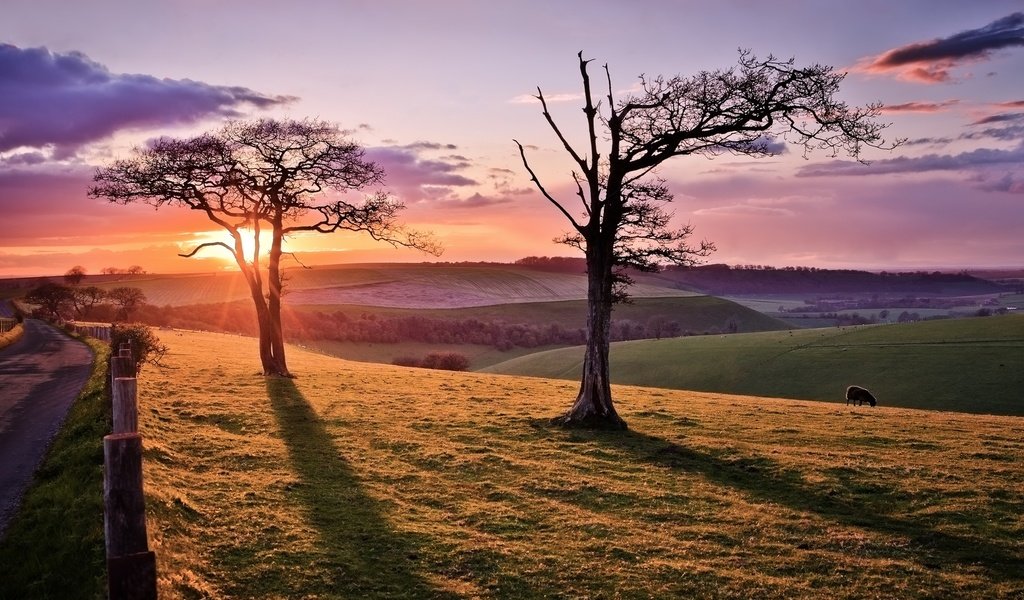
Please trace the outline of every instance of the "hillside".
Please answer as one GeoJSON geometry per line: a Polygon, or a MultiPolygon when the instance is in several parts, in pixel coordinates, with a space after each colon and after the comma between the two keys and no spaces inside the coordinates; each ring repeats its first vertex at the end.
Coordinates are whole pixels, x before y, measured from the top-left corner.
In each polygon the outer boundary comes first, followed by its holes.
{"type": "MultiPolygon", "coordinates": [[[[1024,416],[1024,314],[998,317],[933,321],[906,324],[847,328],[835,328],[613,343],[611,355],[612,379],[615,383],[843,402],[844,387],[854,383],[872,389],[883,405],[1024,416]]],[[[547,351],[514,359],[483,369],[488,372],[572,379],[579,377],[582,347],[547,351]]]]}
{"type": "Polygon", "coordinates": [[[1024,505],[1021,500],[1024,423],[1019,419],[880,408],[851,409],[818,403],[635,388],[616,387],[620,408],[632,430],[625,433],[569,432],[547,426],[546,420],[566,407],[576,387],[570,382],[426,371],[346,362],[292,349],[293,381],[260,378],[253,341],[233,336],[161,332],[170,349],[164,368],[146,367],[140,381],[140,426],[146,445],[145,474],[149,528],[159,558],[161,598],[302,597],[416,598],[657,597],[718,598],[1014,598],[1024,592],[1024,505]]]}
{"type": "MultiPolygon", "coordinates": [[[[524,302],[539,302],[586,298],[586,277],[581,273],[571,274],[553,273],[514,265],[494,264],[452,265],[448,264],[358,264],[286,269],[287,302],[293,305],[326,305],[349,304],[386,307],[422,308],[448,308],[524,302]]],[[[142,289],[151,304],[176,306],[205,303],[221,303],[248,299],[249,293],[241,276],[236,272],[197,275],[142,276],[120,281],[105,281],[97,285],[107,289],[125,285],[142,289]]],[[[693,295],[688,292],[651,285],[637,285],[632,291],[636,297],[693,295]]]]}

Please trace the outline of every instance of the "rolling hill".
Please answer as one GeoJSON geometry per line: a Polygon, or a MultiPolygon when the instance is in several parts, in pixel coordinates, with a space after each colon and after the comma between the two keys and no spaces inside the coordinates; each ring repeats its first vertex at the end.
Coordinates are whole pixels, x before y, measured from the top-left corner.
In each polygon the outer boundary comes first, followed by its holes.
{"type": "MultiPolygon", "coordinates": [[[[870,388],[884,405],[1024,416],[1024,314],[996,317],[932,321],[896,325],[819,329],[623,342],[613,344],[611,355],[612,380],[617,383],[658,387],[843,402],[845,386],[855,384],[870,388]]],[[[583,348],[573,347],[528,355],[485,368],[486,372],[573,379],[579,377],[583,348]]]]}
{"type": "Polygon", "coordinates": [[[620,409],[632,430],[620,433],[567,431],[549,426],[546,420],[568,406],[575,384],[530,378],[440,372],[347,362],[292,349],[293,380],[265,379],[258,374],[255,341],[226,335],[160,332],[170,349],[164,367],[146,367],[140,378],[140,429],[145,439],[145,477],[150,530],[160,566],[160,597],[538,598],[542,597],[809,598],[1015,598],[1024,592],[1024,532],[1020,518],[1024,427],[1019,419],[891,408],[852,408],[809,402],[617,386],[620,409]]]}

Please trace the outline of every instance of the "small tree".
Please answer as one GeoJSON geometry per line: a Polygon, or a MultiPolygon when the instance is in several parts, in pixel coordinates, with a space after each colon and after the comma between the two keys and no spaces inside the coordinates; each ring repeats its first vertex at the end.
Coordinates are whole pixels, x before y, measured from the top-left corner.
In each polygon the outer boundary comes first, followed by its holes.
{"type": "Polygon", "coordinates": [[[112,355],[117,355],[122,346],[126,346],[130,348],[133,361],[133,374],[137,374],[144,363],[159,365],[161,360],[166,354],[168,349],[146,325],[137,323],[131,324],[118,323],[112,326],[111,333],[110,347],[112,355]]]}
{"type": "Polygon", "coordinates": [[[73,286],[79,285],[83,279],[86,273],[84,267],[77,265],[69,269],[64,275],[64,279],[67,284],[73,286]]]}
{"type": "Polygon", "coordinates": [[[727,70],[703,71],[689,77],[640,77],[640,90],[616,101],[607,64],[607,102],[595,101],[587,66],[580,52],[577,60],[582,81],[587,144],[582,150],[574,147],[550,114],[545,97],[539,88],[537,96],[547,123],[578,169],[571,173],[583,211],[579,216],[544,186],[528,162],[523,145],[516,141],[525,169],[540,192],[571,224],[570,232],[557,240],[584,252],[588,277],[587,339],[581,384],[575,403],[556,421],[564,425],[623,429],[627,426],[614,409],[609,380],[609,351],[612,305],[623,297],[629,281],[621,269],[656,270],[661,263],[690,264],[714,250],[713,243],[687,244],[692,227],[671,228],[671,214],[662,209],[673,197],[663,180],[648,177],[663,162],[677,156],[693,155],[711,158],[724,154],[764,157],[774,155],[770,135],[780,135],[809,151],[816,148],[836,153],[843,150],[858,159],[864,146],[882,147],[881,125],[875,122],[881,105],[853,108],[834,98],[844,77],[826,66],[794,67],[794,60],[759,59],[747,52],[740,53],[738,66],[727,70]]]}
{"type": "Polygon", "coordinates": [[[82,288],[74,288],[72,301],[74,305],[75,317],[80,318],[87,314],[97,305],[107,298],[107,292],[96,286],[89,286],[82,288]]]}
{"type": "Polygon", "coordinates": [[[297,233],[365,232],[376,240],[438,253],[440,247],[429,237],[405,230],[397,224],[397,213],[404,207],[381,191],[358,203],[347,202],[334,193],[363,189],[381,183],[384,173],[378,165],[365,159],[363,149],[334,125],[314,120],[265,120],[231,123],[217,131],[189,139],[161,138],[146,148],[135,149],[133,157],[97,171],[90,195],[123,204],[143,202],[159,207],[178,206],[195,210],[226,231],[231,241],[202,243],[181,256],[190,257],[205,249],[217,247],[230,253],[249,287],[258,322],[260,358],[265,375],[288,376],[281,319],[283,242],[286,236],[297,233]],[[261,232],[270,231],[270,246],[264,269],[261,232]],[[251,241],[252,255],[247,257],[243,240],[247,235],[251,241]]]}
{"type": "Polygon", "coordinates": [[[111,289],[106,296],[119,308],[116,316],[117,320],[124,321],[128,319],[131,314],[146,301],[146,297],[141,289],[132,287],[119,287],[111,289]]]}
{"type": "Polygon", "coordinates": [[[51,282],[47,282],[31,290],[24,298],[26,302],[39,306],[38,312],[44,318],[60,321],[68,317],[73,303],[74,293],[72,289],[66,286],[51,282]]]}

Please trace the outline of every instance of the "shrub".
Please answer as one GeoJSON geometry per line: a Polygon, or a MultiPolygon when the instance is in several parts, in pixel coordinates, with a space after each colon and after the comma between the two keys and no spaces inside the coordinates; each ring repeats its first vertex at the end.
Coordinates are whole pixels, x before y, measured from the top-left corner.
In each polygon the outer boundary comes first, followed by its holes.
{"type": "Polygon", "coordinates": [[[466,371],[469,367],[469,360],[466,356],[459,353],[450,352],[448,353],[429,353],[423,360],[421,366],[428,368],[455,371],[466,371]]]}
{"type": "Polygon", "coordinates": [[[112,326],[110,346],[112,355],[116,356],[121,346],[126,344],[131,349],[135,373],[139,372],[143,363],[158,364],[168,350],[166,346],[160,343],[159,339],[150,328],[142,324],[125,324],[117,323],[112,326]]]}
{"type": "Polygon", "coordinates": [[[408,367],[421,367],[422,363],[421,359],[411,356],[401,356],[393,358],[392,362],[393,365],[408,367]]]}

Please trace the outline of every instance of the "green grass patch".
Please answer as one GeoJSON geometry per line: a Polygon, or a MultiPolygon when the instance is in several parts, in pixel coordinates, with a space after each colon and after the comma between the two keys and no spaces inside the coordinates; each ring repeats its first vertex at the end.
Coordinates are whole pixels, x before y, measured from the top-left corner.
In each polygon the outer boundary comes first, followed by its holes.
{"type": "Polygon", "coordinates": [[[78,398],[71,407],[63,426],[57,435],[23,500],[21,508],[10,524],[0,546],[0,562],[3,572],[0,582],[0,599],[48,598],[59,599],[98,599],[106,596],[106,575],[103,524],[103,436],[109,432],[111,418],[106,389],[108,348],[104,342],[85,338],[94,353],[93,372],[78,398]]]}
{"type": "Polygon", "coordinates": [[[919,411],[887,407],[851,409],[820,403],[616,386],[617,405],[632,429],[624,433],[568,431],[549,426],[549,419],[568,407],[576,387],[574,382],[413,369],[348,362],[292,348],[290,363],[297,380],[268,380],[260,376],[254,341],[215,334],[186,333],[164,337],[170,348],[165,367],[148,369],[140,380],[140,428],[146,437],[145,475],[152,544],[158,551],[161,598],[600,598],[1017,598],[1024,592],[1024,508],[1018,491],[1024,486],[1024,425],[1019,418],[919,411]]]}
{"type": "MultiPolygon", "coordinates": [[[[993,414],[1024,415],[1024,315],[933,321],[908,324],[802,330],[613,343],[611,354],[612,380],[617,383],[670,388],[843,402],[846,385],[855,384],[869,388],[883,405],[993,414]]],[[[488,372],[572,379],[579,377],[583,349],[575,347],[528,355],[483,369],[488,372]]]]}

